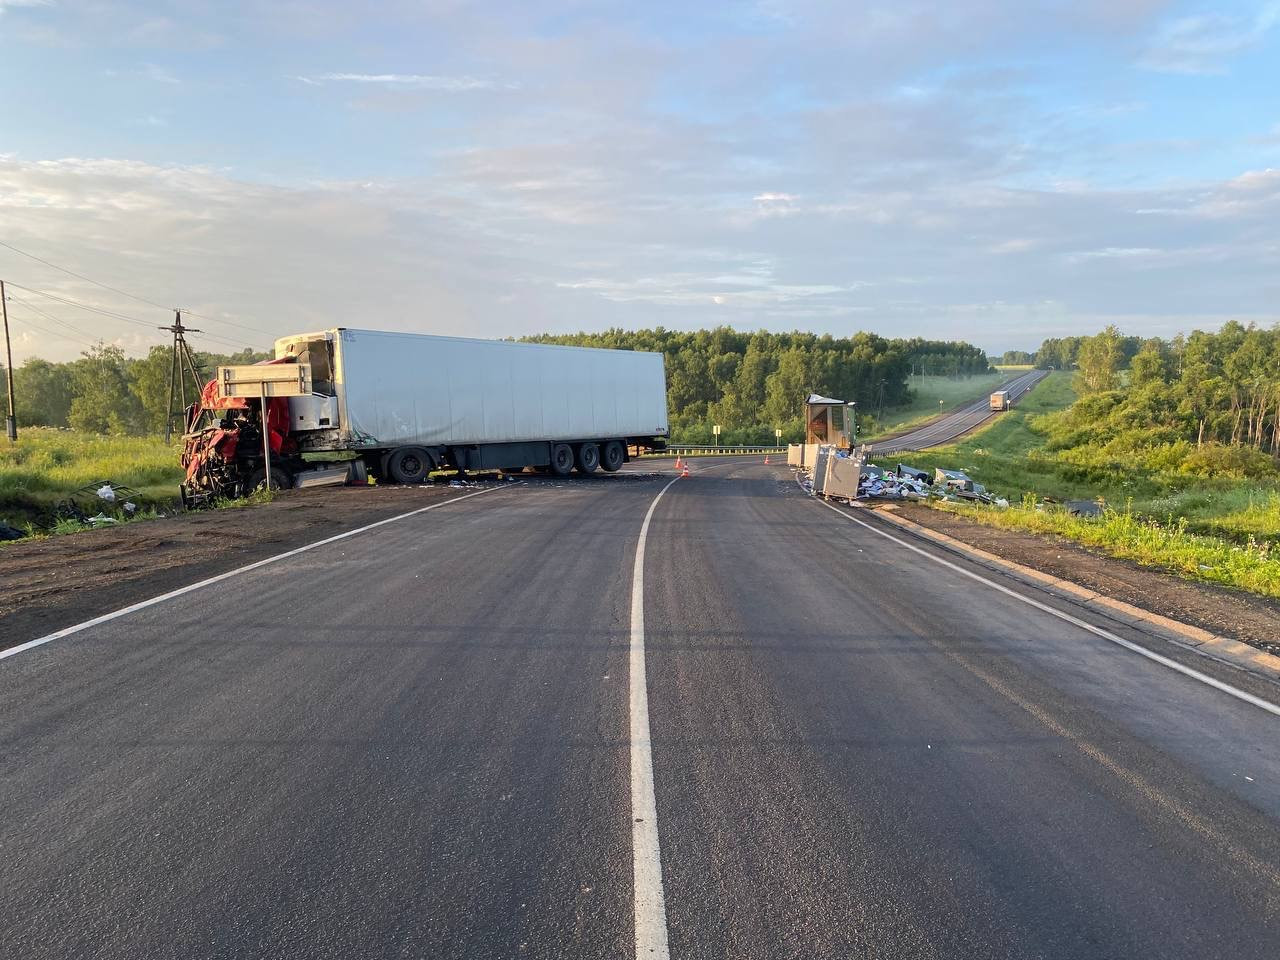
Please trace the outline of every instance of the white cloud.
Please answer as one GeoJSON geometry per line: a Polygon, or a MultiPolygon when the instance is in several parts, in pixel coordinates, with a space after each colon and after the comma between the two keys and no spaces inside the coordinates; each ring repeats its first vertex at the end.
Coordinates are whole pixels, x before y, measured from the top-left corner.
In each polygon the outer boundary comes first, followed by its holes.
{"type": "Polygon", "coordinates": [[[1168,22],[1157,32],[1139,61],[1140,65],[1153,71],[1199,75],[1224,73],[1231,58],[1257,46],[1280,21],[1280,2],[1271,2],[1264,5],[1253,18],[1211,13],[1184,17],[1168,22]]]}
{"type": "Polygon", "coordinates": [[[517,89],[519,84],[498,82],[493,80],[468,76],[449,76],[406,74],[323,73],[309,76],[297,76],[298,80],[310,85],[322,85],[328,82],[379,85],[389,87],[412,88],[450,92],[462,92],[478,90],[507,89],[517,89]]]}
{"type": "Polygon", "coordinates": [[[173,85],[179,84],[181,82],[179,78],[166,68],[153,64],[148,63],[142,66],[142,75],[154,82],[173,85]]]}
{"type": "MultiPolygon", "coordinates": [[[[295,187],[245,182],[216,169],[79,158],[32,162],[0,157],[0,216],[14,245],[161,303],[178,303],[206,316],[262,327],[259,346],[286,332],[343,322],[452,334],[515,335],[539,331],[663,324],[678,329],[706,325],[710,308],[731,309],[739,326],[975,338],[981,345],[1002,349],[1004,327],[975,322],[985,311],[1009,319],[1011,344],[1036,340],[1047,322],[1082,332],[1099,316],[1124,314],[1170,334],[1230,313],[1259,320],[1275,316],[1273,223],[1280,222],[1280,171],[1256,170],[1230,180],[1162,190],[1103,190],[1076,183],[1069,192],[948,184],[892,193],[829,184],[788,217],[740,219],[740,204],[697,194],[700,171],[677,164],[670,180],[650,183],[636,157],[620,144],[602,141],[548,149],[460,155],[429,178],[318,182],[295,187]],[[1018,255],[1016,271],[992,251],[1018,255]]],[[[149,309],[0,251],[0,276],[158,323],[149,309]]],[[[51,311],[138,352],[157,341],[149,329],[56,306],[51,311]]],[[[50,338],[18,349],[54,357],[73,355],[76,344],[50,338]]],[[[740,197],[779,194],[766,184],[724,183],[740,197]]],[[[205,330],[238,340],[243,332],[214,320],[205,330]]]]}

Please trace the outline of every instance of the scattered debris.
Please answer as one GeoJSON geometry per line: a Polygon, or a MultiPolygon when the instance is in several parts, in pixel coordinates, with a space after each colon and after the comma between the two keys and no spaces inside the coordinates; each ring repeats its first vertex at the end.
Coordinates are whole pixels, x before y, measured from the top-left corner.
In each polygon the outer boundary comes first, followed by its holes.
{"type": "Polygon", "coordinates": [[[1084,500],[1074,500],[1072,501],[1065,501],[1063,505],[1065,510],[1070,514],[1074,516],[1093,517],[1101,516],[1104,512],[1104,508],[1102,504],[1096,501],[1084,500]]]}
{"type": "MultiPolygon", "coordinates": [[[[900,462],[891,470],[866,462],[866,449],[848,450],[831,445],[818,445],[811,472],[798,463],[798,480],[807,493],[848,502],[859,500],[976,502],[1002,509],[1010,508],[1009,499],[993,495],[984,485],[973,480],[965,470],[935,468],[932,473],[900,462]]],[[[1089,500],[1070,501],[1060,504],[1049,497],[1036,502],[1036,509],[1063,509],[1075,516],[1100,517],[1106,509],[1105,502],[1089,500]]]]}
{"type": "Polygon", "coordinates": [[[927,483],[931,480],[928,472],[920,469],[911,467],[901,463],[897,463],[897,472],[899,476],[927,483]]]}

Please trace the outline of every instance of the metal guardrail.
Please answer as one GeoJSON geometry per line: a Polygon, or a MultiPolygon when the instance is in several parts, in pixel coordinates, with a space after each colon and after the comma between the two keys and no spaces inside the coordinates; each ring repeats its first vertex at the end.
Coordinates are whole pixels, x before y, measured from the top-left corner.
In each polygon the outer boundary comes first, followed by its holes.
{"type": "Polygon", "coordinates": [[[784,446],[742,445],[720,445],[674,444],[668,443],[664,451],[646,456],[701,455],[715,454],[726,455],[771,454],[785,454],[788,449],[784,446]]]}

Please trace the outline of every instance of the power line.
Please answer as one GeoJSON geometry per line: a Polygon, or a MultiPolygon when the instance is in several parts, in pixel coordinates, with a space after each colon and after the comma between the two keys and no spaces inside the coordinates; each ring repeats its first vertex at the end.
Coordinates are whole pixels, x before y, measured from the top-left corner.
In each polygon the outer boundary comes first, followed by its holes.
{"type": "MultiPolygon", "coordinates": [[[[241,341],[237,341],[211,334],[206,331],[201,331],[200,337],[206,339],[213,340],[223,345],[243,349],[254,350],[253,345],[241,341]]],[[[182,312],[186,315],[186,311],[182,312]]]]}
{"type": "Polygon", "coordinates": [[[66,268],[20,249],[0,239],[0,246],[76,278],[111,291],[126,297],[167,311],[175,308],[163,305],[93,279],[66,268]]]}
{"type": "Polygon", "coordinates": [[[92,347],[97,345],[98,341],[93,341],[81,337],[73,336],[54,330],[50,330],[39,325],[27,318],[22,318],[23,325],[28,328],[69,342],[81,344],[92,347]]]}
{"type": "Polygon", "coordinates": [[[148,327],[154,327],[152,323],[68,298],[63,296],[46,292],[15,283],[9,281],[7,285],[75,307],[116,319],[148,327]]]}
{"type": "MultiPolygon", "coordinates": [[[[132,317],[45,291],[38,290],[15,283],[9,282],[8,286],[13,287],[81,309],[115,319],[153,328],[154,324],[132,317]]],[[[204,337],[226,346],[251,349],[253,345],[204,332],[204,337]]],[[[18,298],[29,307],[49,319],[71,326],[64,321],[42,311],[24,299],[18,298]]]]}
{"type": "MultiPolygon", "coordinates": [[[[170,311],[177,308],[162,304],[91,278],[20,249],[0,239],[0,246],[73,277],[134,300],[163,310],[170,311]]],[[[210,317],[185,310],[183,312],[191,316],[240,328],[250,332],[261,334],[262,330],[222,318],[210,317]]]]}
{"type": "Polygon", "coordinates": [[[84,337],[92,339],[94,335],[83,330],[63,319],[50,314],[24,298],[16,295],[10,295],[10,299],[15,300],[23,305],[28,309],[53,322],[65,327],[70,330],[84,337]]]}
{"type": "Polygon", "coordinates": [[[200,314],[190,310],[183,309],[184,315],[212,322],[220,323],[236,327],[262,336],[263,332],[256,328],[218,317],[211,317],[207,315],[200,314]]]}

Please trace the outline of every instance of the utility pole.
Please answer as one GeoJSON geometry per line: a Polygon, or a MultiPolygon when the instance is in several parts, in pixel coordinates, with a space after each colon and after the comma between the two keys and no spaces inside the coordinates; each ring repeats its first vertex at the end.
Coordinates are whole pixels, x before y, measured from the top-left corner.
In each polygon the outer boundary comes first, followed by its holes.
{"type": "Polygon", "coordinates": [[[7,385],[8,415],[6,419],[6,431],[10,444],[16,443],[17,437],[17,426],[16,422],[12,356],[7,311],[7,300],[4,281],[0,279],[0,310],[3,314],[3,321],[6,355],[6,375],[7,385]]]}
{"type": "MultiPolygon", "coordinates": [[[[177,413],[184,414],[186,407],[186,379],[189,374],[197,400],[200,395],[201,385],[192,354],[184,336],[186,332],[202,332],[197,329],[183,326],[180,308],[175,310],[175,319],[174,324],[157,329],[173,333],[173,337],[165,427],[165,443],[171,443],[176,387],[177,413]]],[[[184,433],[186,425],[184,420],[184,433]]]]}

